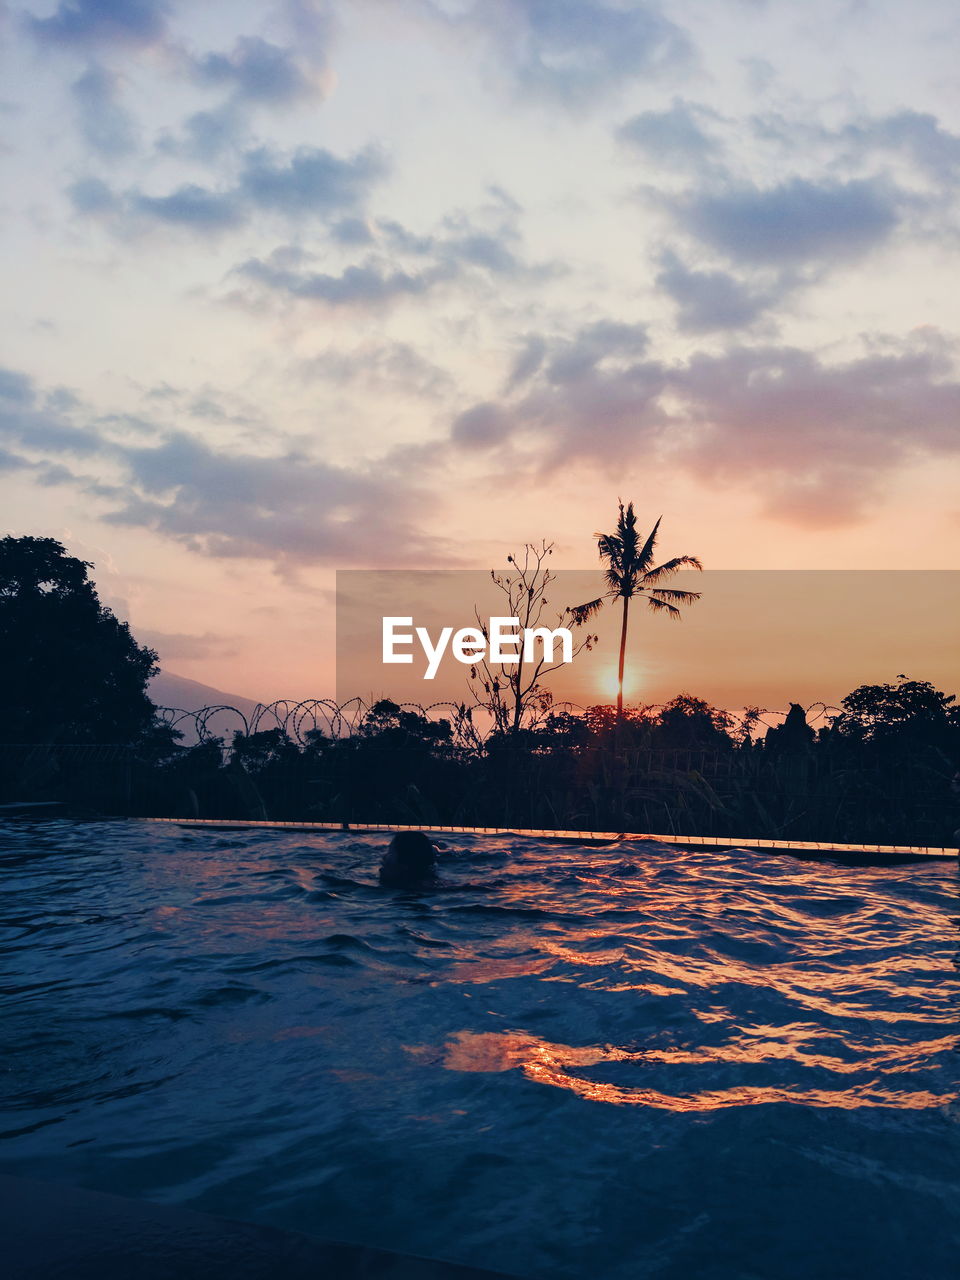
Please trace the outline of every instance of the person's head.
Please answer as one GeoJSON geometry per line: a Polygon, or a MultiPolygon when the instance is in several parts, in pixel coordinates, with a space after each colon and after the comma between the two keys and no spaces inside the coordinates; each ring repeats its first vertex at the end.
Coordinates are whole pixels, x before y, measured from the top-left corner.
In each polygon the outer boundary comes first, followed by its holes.
{"type": "Polygon", "coordinates": [[[436,865],[436,848],[426,835],[419,831],[402,831],[394,834],[380,868],[380,881],[407,884],[425,883],[433,879],[436,865]]]}

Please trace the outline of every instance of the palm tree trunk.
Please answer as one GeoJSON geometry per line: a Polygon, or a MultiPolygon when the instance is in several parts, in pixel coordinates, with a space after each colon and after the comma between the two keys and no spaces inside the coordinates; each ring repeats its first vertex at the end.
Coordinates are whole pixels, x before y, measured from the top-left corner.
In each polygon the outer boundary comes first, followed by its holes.
{"type": "Polygon", "coordinates": [[[619,655],[616,719],[618,726],[622,720],[623,710],[623,691],[626,643],[627,637],[629,597],[624,595],[622,610],[622,622],[619,655]]]}

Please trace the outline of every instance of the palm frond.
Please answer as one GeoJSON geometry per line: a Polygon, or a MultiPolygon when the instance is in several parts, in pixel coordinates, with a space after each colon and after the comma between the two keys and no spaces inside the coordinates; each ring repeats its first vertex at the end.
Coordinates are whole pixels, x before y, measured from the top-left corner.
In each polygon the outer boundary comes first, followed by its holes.
{"type": "Polygon", "coordinates": [[[614,595],[626,594],[623,590],[625,583],[625,577],[623,573],[614,566],[610,565],[604,572],[604,578],[611,591],[614,595]]]}
{"type": "Polygon", "coordinates": [[[645,596],[649,608],[654,612],[665,610],[670,616],[679,620],[682,616],[680,609],[665,600],[661,600],[651,594],[645,596]]]}
{"type": "Polygon", "coordinates": [[[659,566],[645,571],[643,575],[644,584],[653,584],[677,572],[680,568],[687,567],[702,570],[702,565],[697,557],[689,556],[680,556],[672,559],[659,566]]]}
{"type": "Polygon", "coordinates": [[[674,589],[653,588],[648,593],[644,590],[643,594],[648,594],[657,599],[669,601],[680,604],[692,604],[701,598],[701,593],[674,589]]]}
{"type": "Polygon", "coordinates": [[[618,570],[621,570],[624,562],[624,550],[622,542],[617,535],[611,535],[597,534],[599,558],[618,570]]]}
{"type": "Polygon", "coordinates": [[[623,550],[623,569],[633,569],[637,563],[637,543],[636,518],[632,501],[626,508],[620,502],[617,534],[623,550]]]}
{"type": "Polygon", "coordinates": [[[594,535],[597,539],[599,552],[602,557],[607,558],[611,556],[619,556],[622,554],[623,544],[621,538],[616,534],[604,534],[599,532],[594,535]]]}
{"type": "Polygon", "coordinates": [[[658,532],[662,519],[662,515],[657,520],[637,558],[637,567],[640,572],[645,572],[652,559],[653,553],[656,543],[658,532]]]}
{"type": "Polygon", "coordinates": [[[606,596],[602,596],[593,600],[577,606],[568,607],[567,611],[570,615],[575,625],[580,626],[599,612],[606,600],[606,596]]]}

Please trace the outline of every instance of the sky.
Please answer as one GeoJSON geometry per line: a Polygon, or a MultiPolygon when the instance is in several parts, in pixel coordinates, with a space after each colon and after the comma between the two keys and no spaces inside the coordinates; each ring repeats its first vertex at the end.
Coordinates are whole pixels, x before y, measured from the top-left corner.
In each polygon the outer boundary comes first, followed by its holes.
{"type": "Polygon", "coordinates": [[[337,569],[492,568],[529,541],[552,541],[556,568],[585,569],[596,563],[595,532],[615,525],[618,498],[635,502],[643,525],[662,515],[662,552],[698,555],[708,569],[948,569],[958,564],[960,412],[957,189],[960,176],[960,18],[952,1],[750,0],[295,0],[183,4],[170,0],[0,0],[0,218],[6,286],[0,296],[0,532],[55,537],[94,566],[100,593],[172,672],[252,698],[327,696],[334,688],[334,574],[337,569]]]}
{"type": "MultiPolygon", "coordinates": [[[[650,612],[642,599],[632,602],[629,654],[623,691],[627,702],[659,707],[683,691],[730,712],[740,722],[746,707],[761,709],[760,728],[778,723],[791,702],[799,703],[817,728],[839,710],[841,699],[859,685],[893,682],[900,673],[928,680],[942,690],[955,691],[960,637],[960,572],[953,570],[706,570],[684,570],[672,580],[677,587],[700,593],[681,624],[650,612]]],[[[359,696],[369,705],[381,697],[434,709],[434,715],[451,714],[450,704],[484,705],[482,664],[470,682],[470,663],[456,659],[453,632],[512,614],[505,590],[518,579],[510,568],[495,581],[485,571],[349,571],[337,573],[337,704],[342,705],[359,696]],[[383,665],[385,616],[390,634],[403,637],[392,647],[409,661],[383,665]],[[441,655],[433,663],[417,628],[426,633],[429,649],[441,655]]],[[[580,628],[572,621],[567,608],[597,597],[597,571],[551,569],[541,612],[534,607],[529,622],[521,601],[518,626],[570,629],[572,661],[563,660],[559,639],[542,686],[549,689],[555,707],[576,709],[616,699],[621,605],[610,600],[580,628]]],[[[490,663],[491,671],[509,678],[517,668],[490,663]]]]}

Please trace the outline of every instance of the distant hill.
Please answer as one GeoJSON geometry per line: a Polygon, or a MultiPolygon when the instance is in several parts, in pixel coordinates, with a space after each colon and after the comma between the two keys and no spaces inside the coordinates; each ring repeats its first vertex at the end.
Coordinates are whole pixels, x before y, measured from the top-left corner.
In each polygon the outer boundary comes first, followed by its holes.
{"type": "MultiPolygon", "coordinates": [[[[258,704],[255,700],[227,692],[169,672],[161,671],[149,684],[148,693],[153,702],[160,707],[175,708],[189,712],[197,711],[205,707],[222,705],[235,708],[245,717],[249,723],[258,704]]],[[[212,718],[207,726],[216,734],[230,738],[234,730],[244,728],[237,716],[222,711],[212,718]]],[[[184,733],[183,743],[188,746],[197,740],[192,721],[183,721],[176,726],[184,733]]]]}

